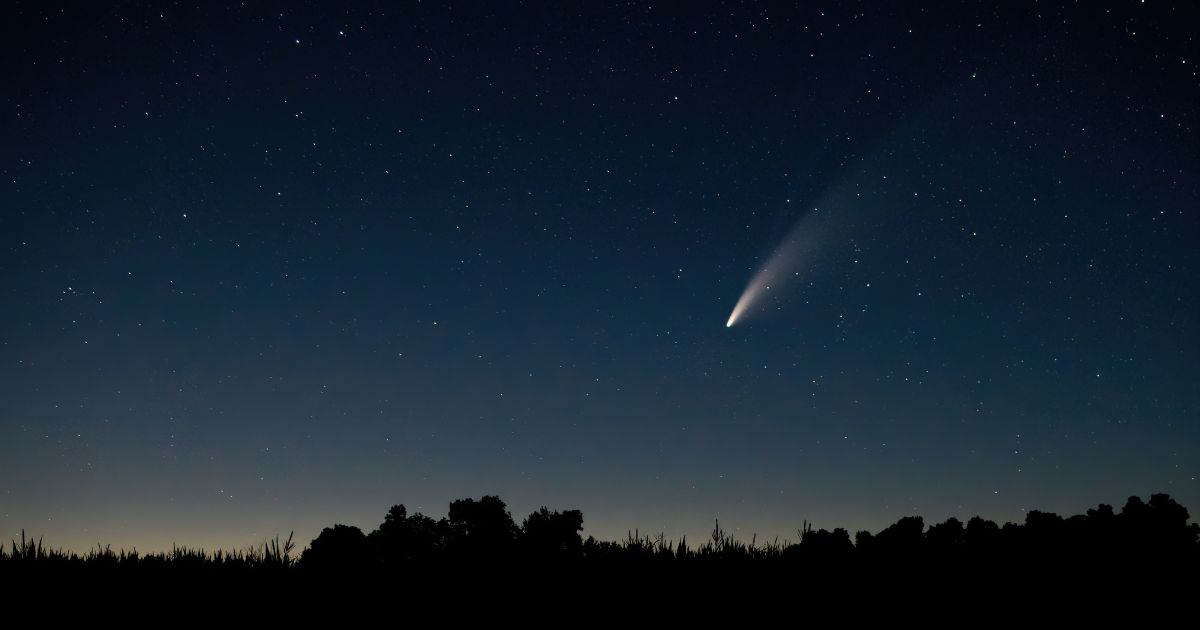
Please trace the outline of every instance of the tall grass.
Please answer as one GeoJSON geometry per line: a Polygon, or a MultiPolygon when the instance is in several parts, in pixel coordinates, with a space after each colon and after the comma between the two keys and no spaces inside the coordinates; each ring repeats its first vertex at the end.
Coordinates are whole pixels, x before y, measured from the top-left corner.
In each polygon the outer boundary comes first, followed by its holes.
{"type": "Polygon", "coordinates": [[[222,550],[208,551],[203,548],[192,548],[174,545],[171,551],[143,554],[135,550],[114,550],[109,546],[99,546],[82,554],[71,551],[47,547],[40,537],[35,541],[22,530],[20,541],[13,539],[7,549],[0,545],[0,567],[99,567],[112,568],[152,566],[181,568],[186,569],[232,567],[252,569],[273,569],[284,570],[294,567],[298,557],[293,531],[282,543],[278,536],[257,546],[250,546],[243,550],[222,550]]]}
{"type": "Polygon", "coordinates": [[[777,539],[759,544],[755,534],[749,542],[739,541],[722,529],[716,520],[709,539],[695,547],[690,547],[685,536],[676,541],[667,538],[661,533],[655,536],[642,535],[636,530],[627,533],[626,539],[618,543],[607,543],[590,540],[585,545],[585,555],[606,557],[617,556],[629,558],[649,559],[653,558],[678,561],[699,560],[737,561],[742,560],[759,560],[783,558],[785,550],[790,542],[777,539]]]}

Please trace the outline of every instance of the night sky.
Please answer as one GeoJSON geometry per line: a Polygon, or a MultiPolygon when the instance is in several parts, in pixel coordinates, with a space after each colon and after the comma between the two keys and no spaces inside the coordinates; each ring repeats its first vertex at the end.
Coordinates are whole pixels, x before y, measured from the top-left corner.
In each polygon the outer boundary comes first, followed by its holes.
{"type": "Polygon", "coordinates": [[[303,543],[334,522],[373,529],[395,502],[440,518],[450,500],[497,493],[519,521],[538,506],[582,509],[586,534],[616,540],[632,529],[701,541],[716,520],[741,539],[795,538],[801,523],[876,530],[906,514],[1021,520],[1027,508],[1069,513],[1162,491],[1200,512],[1200,136],[1200,7],[1151,2],[811,3],[376,3],[349,8],[296,3],[5,3],[0,15],[3,76],[0,163],[0,540],[28,532],[67,548],[243,547],[292,530],[303,543]],[[742,293],[777,250],[782,263],[741,320],[725,326],[742,293]]]}

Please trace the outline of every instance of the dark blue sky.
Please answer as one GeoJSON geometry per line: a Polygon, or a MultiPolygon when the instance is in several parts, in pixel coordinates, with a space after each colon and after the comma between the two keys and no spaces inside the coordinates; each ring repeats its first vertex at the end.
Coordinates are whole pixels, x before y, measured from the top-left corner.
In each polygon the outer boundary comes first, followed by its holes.
{"type": "Polygon", "coordinates": [[[4,81],[0,142],[0,536],[40,533],[54,546],[243,546],[294,529],[303,541],[334,521],[374,528],[394,502],[440,517],[450,499],[498,493],[519,519],[541,505],[583,510],[586,533],[616,539],[632,529],[703,538],[716,518],[739,537],[793,537],[801,522],[874,530],[906,514],[1021,520],[1029,507],[1066,512],[1163,491],[1200,510],[1200,302],[1197,297],[1200,60],[1194,3],[910,3],[454,4],[259,5],[9,2],[2,11],[4,81]],[[741,324],[724,326],[745,285],[797,224],[810,250],[741,324]]]}

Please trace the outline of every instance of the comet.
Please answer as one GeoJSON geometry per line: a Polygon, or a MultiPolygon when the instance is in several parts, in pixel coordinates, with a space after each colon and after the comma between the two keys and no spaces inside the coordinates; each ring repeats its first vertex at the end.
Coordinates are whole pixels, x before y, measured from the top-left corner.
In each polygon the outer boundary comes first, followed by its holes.
{"type": "Polygon", "coordinates": [[[750,316],[761,312],[764,300],[773,295],[789,282],[801,276],[805,264],[810,262],[829,231],[829,222],[821,211],[815,208],[799,220],[766,261],[753,275],[740,296],[727,321],[726,327],[730,328],[750,316]]]}

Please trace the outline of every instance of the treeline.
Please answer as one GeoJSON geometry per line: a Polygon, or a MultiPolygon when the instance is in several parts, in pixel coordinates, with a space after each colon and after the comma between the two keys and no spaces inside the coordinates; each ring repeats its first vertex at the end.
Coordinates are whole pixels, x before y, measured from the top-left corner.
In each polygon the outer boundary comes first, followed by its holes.
{"type": "Polygon", "coordinates": [[[415,564],[478,562],[515,564],[557,562],[593,563],[608,566],[624,563],[688,563],[708,561],[782,563],[865,563],[921,560],[997,564],[1094,559],[1106,562],[1194,562],[1200,555],[1200,525],[1190,523],[1187,509],[1165,494],[1153,494],[1148,502],[1131,496],[1119,513],[1106,503],[1070,518],[1035,510],[1027,513],[1024,523],[999,524],[975,516],[965,523],[953,517],[927,528],[921,516],[904,517],[876,534],[859,530],[852,539],[847,529],[816,529],[804,523],[795,542],[737,541],[716,525],[710,537],[699,544],[631,533],[624,541],[612,542],[580,537],[584,520],[579,510],[551,511],[541,507],[517,526],[502,500],[493,496],[451,502],[447,516],[438,520],[419,513],[410,515],[402,504],[392,507],[379,527],[368,534],[353,526],[339,525],[324,529],[300,558],[299,567],[311,570],[407,566],[415,564]]]}
{"type": "Polygon", "coordinates": [[[1023,523],[998,524],[975,516],[965,523],[955,518],[927,527],[921,516],[907,516],[875,534],[862,530],[852,537],[846,529],[818,529],[803,523],[796,541],[738,541],[716,526],[709,538],[697,544],[632,532],[621,542],[582,538],[583,516],[579,510],[554,511],[542,508],[516,523],[501,498],[493,496],[451,502],[447,515],[439,519],[408,511],[402,504],[392,507],[377,528],[367,534],[357,527],[338,524],[323,530],[297,558],[291,538],[241,552],[209,551],[179,548],[167,553],[143,554],[98,548],[82,555],[46,548],[38,541],[23,538],[0,550],[0,570],[41,569],[110,569],[131,574],[164,571],[179,573],[335,575],[373,574],[414,575],[414,570],[471,565],[496,569],[571,565],[611,571],[633,566],[782,568],[815,566],[862,568],[866,566],[1011,568],[1045,564],[1064,566],[1149,564],[1194,570],[1200,557],[1200,525],[1190,523],[1187,509],[1165,494],[1153,494],[1148,501],[1131,496],[1119,512],[1105,504],[1067,518],[1046,512],[1029,511],[1023,523]]]}

